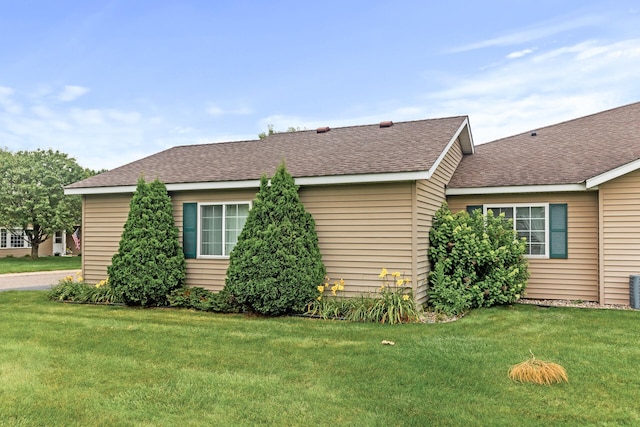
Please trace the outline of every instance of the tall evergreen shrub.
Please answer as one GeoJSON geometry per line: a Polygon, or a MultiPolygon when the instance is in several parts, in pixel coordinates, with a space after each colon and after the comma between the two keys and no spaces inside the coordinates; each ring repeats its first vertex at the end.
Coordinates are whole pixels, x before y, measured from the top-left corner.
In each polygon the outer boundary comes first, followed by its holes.
{"type": "Polygon", "coordinates": [[[157,179],[151,183],[145,183],[144,178],[139,179],[136,191],[131,199],[129,212],[120,241],[118,251],[112,258],[112,264],[108,267],[109,283],[116,294],[121,296],[123,301],[128,305],[161,306],[167,305],[167,296],[171,291],[184,285],[186,274],[186,266],[183,252],[178,239],[179,234],[174,222],[172,204],[164,184],[157,179]]]}
{"type": "Polygon", "coordinates": [[[231,252],[225,287],[238,303],[248,310],[267,315],[280,315],[293,312],[303,312],[307,304],[317,296],[317,286],[324,282],[325,270],[322,261],[313,217],[305,209],[299,198],[298,191],[293,178],[286,170],[285,165],[281,164],[276,171],[270,186],[266,176],[261,179],[260,189],[249,213],[243,230],[239,236],[237,244],[231,252]]]}
{"type": "Polygon", "coordinates": [[[512,221],[505,219],[503,215],[495,217],[490,210],[485,216],[477,209],[471,216],[464,210],[453,215],[445,203],[435,214],[430,236],[430,245],[429,256],[432,268],[430,279],[429,304],[449,314],[459,314],[471,308],[486,307],[514,302],[522,296],[529,276],[527,268],[528,264],[524,255],[526,251],[526,241],[519,238],[514,230],[512,221]]]}

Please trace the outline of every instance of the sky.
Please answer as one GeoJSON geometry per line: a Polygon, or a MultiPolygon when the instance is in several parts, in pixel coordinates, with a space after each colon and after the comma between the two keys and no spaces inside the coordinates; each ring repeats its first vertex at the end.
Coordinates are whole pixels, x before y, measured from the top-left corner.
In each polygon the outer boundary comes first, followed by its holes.
{"type": "Polygon", "coordinates": [[[0,0],[0,148],[17,150],[56,149],[74,157],[82,166],[97,170],[114,168],[173,146],[254,139],[271,124],[277,130],[334,127],[468,115],[475,144],[479,144],[640,100],[640,1],[542,0],[533,1],[335,0],[312,1],[184,0],[0,0]]]}

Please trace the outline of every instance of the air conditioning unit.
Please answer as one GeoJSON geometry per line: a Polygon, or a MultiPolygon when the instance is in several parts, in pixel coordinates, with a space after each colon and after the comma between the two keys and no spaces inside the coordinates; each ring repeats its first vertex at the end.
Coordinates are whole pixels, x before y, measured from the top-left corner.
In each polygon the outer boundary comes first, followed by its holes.
{"type": "Polygon", "coordinates": [[[629,284],[629,290],[630,304],[631,308],[636,309],[640,309],[640,275],[630,275],[629,284]]]}

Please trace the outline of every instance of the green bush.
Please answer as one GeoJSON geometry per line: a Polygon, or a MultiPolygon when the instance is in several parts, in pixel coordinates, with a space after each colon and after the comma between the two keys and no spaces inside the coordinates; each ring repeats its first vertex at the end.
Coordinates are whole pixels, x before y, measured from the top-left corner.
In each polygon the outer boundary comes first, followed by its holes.
{"type": "Polygon", "coordinates": [[[317,296],[316,287],[321,284],[325,275],[325,268],[322,262],[313,216],[305,210],[298,196],[298,191],[293,178],[282,163],[275,172],[270,185],[266,177],[262,177],[260,188],[235,247],[231,252],[225,288],[244,309],[266,315],[279,315],[304,311],[308,303],[317,296]]]}
{"type": "Polygon", "coordinates": [[[219,292],[215,293],[200,287],[184,287],[173,290],[168,297],[169,304],[173,307],[182,308],[188,308],[203,311],[208,311],[224,313],[238,312],[239,308],[228,291],[223,290],[219,292]]]}
{"type": "Polygon", "coordinates": [[[186,266],[183,252],[178,239],[178,229],[174,226],[173,207],[165,186],[157,179],[148,185],[142,177],[138,182],[136,191],[131,200],[129,213],[120,242],[118,252],[113,256],[111,264],[108,268],[109,279],[113,289],[127,305],[163,306],[168,304],[167,296],[171,291],[184,285],[186,273],[186,266]]]}
{"type": "Polygon", "coordinates": [[[430,235],[430,246],[429,257],[433,268],[430,277],[429,304],[435,308],[448,314],[459,314],[471,308],[482,307],[511,303],[519,299],[524,291],[528,277],[527,262],[525,257],[526,243],[524,239],[518,239],[511,220],[506,220],[503,215],[495,217],[490,210],[485,217],[478,209],[471,215],[464,211],[452,215],[446,203],[436,212],[430,235]]]}

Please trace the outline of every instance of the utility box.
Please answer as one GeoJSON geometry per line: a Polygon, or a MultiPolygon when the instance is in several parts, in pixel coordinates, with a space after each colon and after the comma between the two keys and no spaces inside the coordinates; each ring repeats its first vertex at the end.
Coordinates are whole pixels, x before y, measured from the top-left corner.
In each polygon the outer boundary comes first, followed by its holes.
{"type": "Polygon", "coordinates": [[[636,309],[640,309],[640,274],[636,275],[630,275],[629,284],[629,288],[630,304],[631,308],[636,309]]]}

